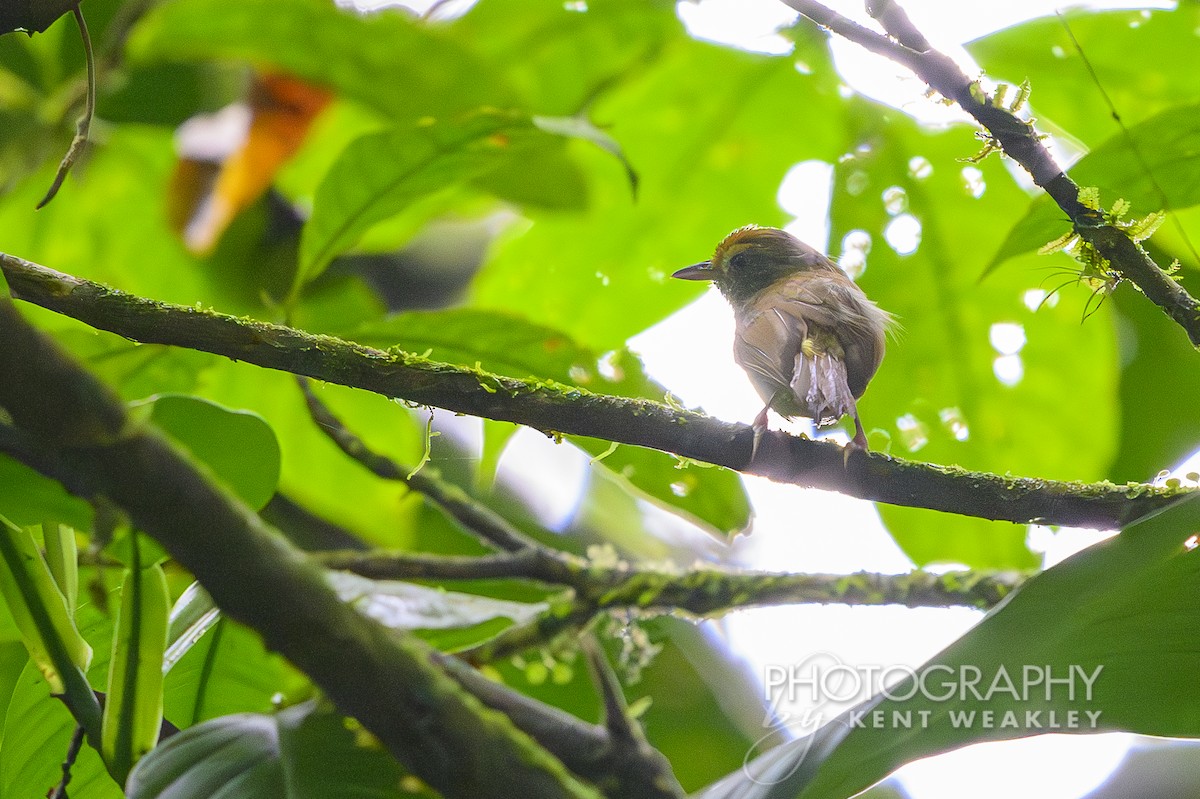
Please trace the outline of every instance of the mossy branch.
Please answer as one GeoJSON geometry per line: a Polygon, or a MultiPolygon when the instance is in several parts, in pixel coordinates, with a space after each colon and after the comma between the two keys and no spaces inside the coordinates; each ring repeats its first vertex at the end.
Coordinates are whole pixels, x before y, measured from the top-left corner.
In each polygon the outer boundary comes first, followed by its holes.
{"type": "Polygon", "coordinates": [[[812,0],[782,0],[785,4],[817,24],[871,51],[907,68],[937,92],[955,102],[986,130],[991,142],[1028,172],[1035,183],[1050,195],[1071,221],[1075,232],[1111,263],[1111,268],[1133,284],[1183,328],[1194,347],[1200,347],[1200,303],[1162,269],[1125,232],[1107,223],[1101,213],[1079,201],[1080,188],[1059,166],[1032,125],[987,97],[950,57],[933,48],[894,0],[874,0],[868,4],[868,11],[881,24],[887,35],[871,30],[812,0]]]}
{"type": "Polygon", "coordinates": [[[435,652],[414,636],[383,628],[339,600],[317,565],[289,545],[246,506],[209,478],[205,471],[148,424],[128,416],[122,402],[47,337],[27,324],[9,299],[0,297],[0,405],[11,423],[0,424],[0,445],[16,440],[21,454],[32,454],[33,465],[86,497],[104,497],[125,511],[137,527],[156,538],[178,563],[196,575],[224,612],[261,633],[267,646],[294,662],[346,713],[355,717],[412,771],[446,797],[574,797],[596,799],[600,796],[500,713],[487,707],[434,662],[435,652]]]}
{"type": "Polygon", "coordinates": [[[469,662],[480,664],[516,654],[530,648],[549,645],[560,636],[580,630],[601,613],[615,610],[648,614],[671,613],[703,618],[742,608],[789,604],[832,604],[870,606],[893,604],[909,607],[993,607],[1023,583],[1030,573],[1011,571],[912,572],[904,574],[806,574],[742,571],[714,568],[690,568],[685,571],[629,564],[601,565],[563,554],[535,556],[534,550],[477,557],[431,555],[405,552],[347,551],[314,553],[317,560],[328,568],[349,571],[374,579],[415,579],[440,580],[522,579],[569,587],[572,592],[551,602],[551,606],[537,617],[461,654],[469,662]]]}
{"type": "Polygon", "coordinates": [[[187,306],[169,304],[138,297],[0,253],[0,264],[14,296],[136,341],[184,347],[460,413],[523,424],[545,432],[581,435],[656,449],[778,481],[826,489],[869,500],[1020,523],[1118,528],[1161,510],[1195,490],[1162,488],[1143,484],[1078,483],[1011,477],[908,461],[878,453],[851,452],[847,460],[839,446],[768,430],[751,458],[754,433],[749,425],[730,423],[649,400],[597,395],[583,389],[516,379],[434,361],[405,352],[380,350],[331,337],[187,306]]]}

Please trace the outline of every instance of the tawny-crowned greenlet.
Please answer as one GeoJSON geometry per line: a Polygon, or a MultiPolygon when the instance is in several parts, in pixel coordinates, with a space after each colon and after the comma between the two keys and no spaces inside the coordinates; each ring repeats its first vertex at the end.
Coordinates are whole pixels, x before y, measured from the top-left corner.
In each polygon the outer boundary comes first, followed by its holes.
{"type": "Polygon", "coordinates": [[[733,307],[735,318],[734,356],[766,405],[753,422],[758,436],[765,428],[768,407],[786,417],[807,416],[819,425],[830,424],[847,415],[853,418],[856,430],[852,445],[866,450],[868,442],[855,405],[880,365],[885,349],[885,334],[893,322],[892,315],[878,308],[846,274],[827,257],[781,229],[747,226],[731,232],[717,247],[712,259],[674,272],[674,277],[691,280],[711,280],[733,307]]]}

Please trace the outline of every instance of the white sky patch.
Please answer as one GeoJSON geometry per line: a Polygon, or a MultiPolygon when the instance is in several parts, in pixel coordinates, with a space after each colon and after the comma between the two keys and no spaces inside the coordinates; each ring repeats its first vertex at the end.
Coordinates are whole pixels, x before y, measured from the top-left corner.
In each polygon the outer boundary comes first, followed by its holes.
{"type": "Polygon", "coordinates": [[[895,776],[911,796],[921,799],[961,799],[966,784],[973,799],[1010,799],[1017,796],[1027,799],[1060,799],[1084,796],[1102,784],[1118,766],[1134,740],[1134,736],[1118,733],[1092,735],[1048,735],[1009,741],[980,744],[906,765],[895,776]],[[960,774],[963,782],[954,782],[947,779],[948,774],[960,774]]]}

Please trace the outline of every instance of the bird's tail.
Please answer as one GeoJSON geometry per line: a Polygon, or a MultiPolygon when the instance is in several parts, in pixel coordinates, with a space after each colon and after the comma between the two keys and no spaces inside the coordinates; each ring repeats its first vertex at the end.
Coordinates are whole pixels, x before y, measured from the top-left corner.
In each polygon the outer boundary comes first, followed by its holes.
{"type": "Polygon", "coordinates": [[[796,354],[792,380],[790,386],[799,404],[807,409],[808,413],[818,426],[832,424],[847,414],[857,418],[856,402],[848,385],[846,368],[843,360],[831,353],[806,347],[796,354]]]}

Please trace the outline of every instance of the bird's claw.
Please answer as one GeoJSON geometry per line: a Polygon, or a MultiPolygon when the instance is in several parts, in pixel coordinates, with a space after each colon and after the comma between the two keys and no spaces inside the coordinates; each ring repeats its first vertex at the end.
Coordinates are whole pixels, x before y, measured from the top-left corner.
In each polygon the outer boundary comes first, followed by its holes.
{"type": "Polygon", "coordinates": [[[854,437],[844,448],[844,467],[848,465],[849,458],[852,451],[859,450],[866,452],[870,451],[866,435],[860,420],[856,415],[854,419],[856,429],[856,433],[854,437]]]}

